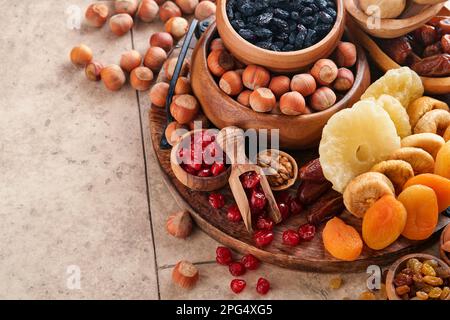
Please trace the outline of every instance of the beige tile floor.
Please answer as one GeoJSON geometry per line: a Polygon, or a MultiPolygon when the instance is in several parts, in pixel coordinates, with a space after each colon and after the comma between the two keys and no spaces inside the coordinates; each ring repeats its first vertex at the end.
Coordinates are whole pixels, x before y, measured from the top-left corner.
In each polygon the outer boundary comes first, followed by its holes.
{"type": "MultiPolygon", "coordinates": [[[[82,41],[92,47],[98,60],[117,64],[121,52],[133,48],[145,53],[151,33],[162,28],[161,24],[137,24],[132,33],[120,38],[113,36],[107,28],[95,30],[82,25],[80,29],[72,30],[67,27],[68,20],[83,12],[89,1],[85,0],[8,1],[0,0],[0,7],[8,7],[0,21],[1,36],[0,41],[0,111],[0,298],[7,299],[237,299],[228,288],[231,278],[226,269],[214,264],[214,253],[217,243],[198,229],[186,242],[168,237],[164,228],[166,217],[178,208],[163,181],[150,144],[147,115],[149,104],[146,94],[137,94],[128,86],[117,93],[107,92],[101,85],[86,81],[82,72],[68,63],[68,53],[71,47],[82,41]],[[188,292],[173,286],[170,279],[172,266],[180,259],[188,259],[199,265],[201,279],[196,288],[188,292]],[[81,282],[74,281],[79,273],[81,282]]],[[[273,289],[266,299],[330,299],[355,298],[364,290],[366,273],[343,275],[344,286],[335,292],[328,288],[329,280],[336,275],[321,275],[287,270],[266,264],[258,271],[245,276],[250,286],[239,298],[259,298],[252,288],[258,276],[265,276],[272,281],[273,289]]]]}

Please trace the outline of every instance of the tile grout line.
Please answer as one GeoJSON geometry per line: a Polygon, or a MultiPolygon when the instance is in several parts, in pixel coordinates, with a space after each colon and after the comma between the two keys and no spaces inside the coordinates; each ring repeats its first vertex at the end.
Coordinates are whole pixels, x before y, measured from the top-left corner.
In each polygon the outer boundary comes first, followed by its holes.
{"type": "MultiPolygon", "coordinates": [[[[150,193],[150,189],[148,177],[147,156],[146,152],[144,130],[142,118],[142,111],[140,101],[139,93],[136,89],[136,96],[138,108],[139,116],[140,127],[141,139],[143,154],[144,167],[145,177],[146,193],[147,199],[150,228],[152,239],[153,252],[155,267],[155,273],[156,277],[157,287],[158,300],[161,300],[160,286],[159,277],[159,270],[156,253],[156,249],[154,232],[151,212],[150,193]]],[[[135,50],[134,41],[134,31],[132,28],[131,33],[131,39],[132,49],[135,50]]]]}

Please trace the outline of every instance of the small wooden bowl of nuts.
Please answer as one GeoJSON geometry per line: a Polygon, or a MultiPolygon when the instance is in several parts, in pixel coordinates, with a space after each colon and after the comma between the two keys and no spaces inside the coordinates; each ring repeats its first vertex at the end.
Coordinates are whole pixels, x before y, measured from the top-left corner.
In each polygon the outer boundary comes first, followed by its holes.
{"type": "Polygon", "coordinates": [[[441,259],[449,265],[450,265],[450,224],[446,226],[441,235],[440,244],[440,253],[441,259]]]}
{"type": "Polygon", "coordinates": [[[297,163],[294,158],[285,152],[278,150],[272,149],[268,149],[258,154],[258,160],[257,158],[258,165],[264,169],[266,173],[267,178],[272,190],[277,191],[282,191],[288,189],[295,184],[298,176],[298,167],[297,163]]]}
{"type": "Polygon", "coordinates": [[[450,300],[450,267],[443,261],[431,255],[418,253],[404,256],[398,260],[390,267],[386,280],[386,285],[387,295],[389,300],[450,300]]]}

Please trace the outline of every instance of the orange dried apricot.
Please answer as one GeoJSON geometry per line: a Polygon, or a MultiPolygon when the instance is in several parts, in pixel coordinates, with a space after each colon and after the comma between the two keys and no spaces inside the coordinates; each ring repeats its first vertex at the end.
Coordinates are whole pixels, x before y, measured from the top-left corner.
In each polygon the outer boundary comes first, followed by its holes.
{"type": "Polygon", "coordinates": [[[406,209],[400,201],[396,200],[394,196],[390,195],[385,195],[372,205],[367,211],[363,219],[362,230],[363,239],[370,249],[379,250],[386,248],[398,239],[406,225],[407,215],[406,209]]]}
{"type": "Polygon", "coordinates": [[[407,188],[399,195],[398,200],[405,206],[407,213],[407,218],[406,225],[402,233],[403,236],[411,240],[424,240],[430,237],[433,233],[438,222],[439,215],[437,198],[435,192],[429,187],[421,185],[414,185],[408,188],[407,188]]]}
{"type": "Polygon", "coordinates": [[[416,176],[412,178],[404,185],[403,190],[413,185],[424,185],[429,187],[433,189],[436,194],[438,200],[439,212],[445,211],[450,205],[450,180],[444,177],[434,174],[422,174],[416,176]]]}
{"type": "Polygon", "coordinates": [[[362,239],[356,229],[349,225],[339,218],[336,217],[328,221],[323,231],[323,242],[326,249],[332,256],[338,259],[346,261],[354,261],[359,257],[362,251],[363,245],[362,239]]]}
{"type": "Polygon", "coordinates": [[[437,155],[435,165],[435,169],[434,173],[443,177],[450,179],[450,141],[448,141],[439,151],[437,155]]]}

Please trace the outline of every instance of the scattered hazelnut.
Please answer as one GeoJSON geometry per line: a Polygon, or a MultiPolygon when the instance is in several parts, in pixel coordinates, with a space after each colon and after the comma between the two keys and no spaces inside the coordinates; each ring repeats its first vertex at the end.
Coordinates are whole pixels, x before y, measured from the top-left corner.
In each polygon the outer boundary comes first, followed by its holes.
{"type": "Polygon", "coordinates": [[[187,32],[189,28],[189,24],[187,20],[185,18],[181,17],[171,17],[165,24],[165,31],[171,34],[175,39],[179,39],[183,37],[187,32]]]}
{"type": "Polygon", "coordinates": [[[138,51],[134,50],[130,50],[122,54],[120,61],[120,65],[123,70],[127,72],[131,72],[134,69],[140,66],[142,62],[142,57],[140,53],[138,51]]]}
{"type": "Polygon", "coordinates": [[[335,58],[338,66],[341,67],[351,67],[356,64],[357,58],[357,52],[356,47],[353,43],[347,42],[340,42],[337,47],[335,51],[335,58]]]}
{"type": "Polygon", "coordinates": [[[338,71],[338,75],[333,85],[333,88],[338,91],[345,91],[349,90],[353,87],[354,81],[354,76],[352,71],[346,68],[340,68],[338,71]]]}
{"type": "Polygon", "coordinates": [[[219,86],[227,95],[231,96],[235,96],[242,92],[243,88],[243,84],[242,81],[241,76],[238,72],[234,71],[229,71],[225,73],[224,73],[219,82],[219,86]]]}
{"type": "Polygon", "coordinates": [[[307,113],[306,112],[306,105],[304,97],[299,93],[295,91],[294,92],[290,92],[286,93],[281,97],[280,102],[280,109],[283,114],[291,116],[295,116],[303,114],[307,113]]]}
{"type": "Polygon", "coordinates": [[[251,90],[254,90],[259,88],[268,86],[270,81],[270,73],[265,68],[258,66],[254,65],[250,65],[245,68],[242,77],[244,86],[251,90]]]}
{"type": "Polygon", "coordinates": [[[169,52],[172,48],[174,44],[173,38],[171,34],[167,32],[155,32],[151,37],[149,41],[151,47],[159,47],[163,49],[167,52],[169,52]]]}
{"type": "Polygon", "coordinates": [[[221,77],[224,73],[233,69],[234,67],[234,60],[231,54],[224,50],[220,50],[215,51],[212,51],[209,55],[207,61],[208,67],[211,73],[217,77],[221,77]]]}
{"type": "MultiPolygon", "coordinates": [[[[163,66],[165,77],[169,80],[171,80],[173,76],[176,66],[178,60],[179,59],[174,57],[167,60],[166,61],[163,66]]],[[[185,60],[182,67],[180,71],[180,76],[185,76],[188,74],[190,67],[190,61],[189,59],[185,59],[185,60]]]]}
{"type": "Polygon", "coordinates": [[[275,96],[270,89],[266,88],[257,88],[250,96],[249,102],[252,109],[257,112],[263,112],[261,113],[270,112],[276,105],[276,100],[275,96]]]}
{"type": "Polygon", "coordinates": [[[246,107],[250,107],[250,95],[251,95],[253,91],[249,90],[245,90],[241,92],[237,98],[237,101],[242,105],[246,107]]]}
{"type": "Polygon", "coordinates": [[[158,47],[150,47],[147,51],[145,56],[144,59],[144,65],[152,70],[152,71],[157,72],[161,69],[163,65],[167,58],[167,54],[162,48],[158,47]]]}
{"type": "Polygon", "coordinates": [[[184,14],[189,15],[193,14],[195,10],[195,9],[199,3],[199,0],[175,0],[175,2],[180,8],[184,14]]]}
{"type": "Polygon", "coordinates": [[[153,0],[142,0],[138,7],[137,11],[137,15],[141,21],[149,23],[154,21],[158,15],[159,11],[159,7],[157,3],[153,0]]]}
{"type": "Polygon", "coordinates": [[[111,17],[109,22],[110,28],[113,33],[118,36],[122,36],[129,32],[133,26],[133,20],[131,16],[127,14],[123,13],[121,14],[117,14],[111,17]]]}
{"type": "Polygon", "coordinates": [[[149,89],[152,81],[153,81],[154,77],[152,70],[146,67],[143,66],[135,68],[131,73],[130,76],[130,83],[132,87],[136,90],[141,91],[145,91],[149,89]]]}
{"type": "Polygon", "coordinates": [[[191,94],[192,92],[192,90],[189,79],[185,77],[179,77],[176,84],[175,89],[175,93],[176,95],[191,94]]]}
{"type": "Polygon", "coordinates": [[[199,110],[199,105],[197,100],[194,96],[190,95],[181,95],[176,97],[172,103],[170,107],[171,113],[175,120],[182,124],[187,124],[193,120],[197,114],[199,110]]]}
{"type": "MultiPolygon", "coordinates": [[[[191,217],[188,211],[182,211],[174,214],[169,217],[166,223],[166,228],[169,234],[175,237],[185,239],[191,234],[193,225],[191,217]]],[[[183,130],[178,130],[184,132],[184,134],[188,132],[185,126],[179,124],[173,121],[168,127],[172,127],[172,133],[174,133],[179,129],[185,129],[183,130]]],[[[178,138],[177,139],[181,138],[182,134],[177,133],[178,138]]],[[[171,137],[171,135],[165,135],[168,137],[171,137]]],[[[167,134],[167,129],[165,133],[167,134]]]]}
{"type": "Polygon", "coordinates": [[[85,72],[87,78],[92,81],[97,81],[101,80],[101,70],[103,69],[103,65],[101,63],[92,61],[86,65],[85,72]]]}
{"type": "Polygon", "coordinates": [[[279,98],[284,94],[290,91],[290,83],[291,81],[289,77],[285,76],[276,76],[271,79],[269,86],[269,89],[273,92],[276,97],[279,98]]]}
{"type": "Polygon", "coordinates": [[[137,10],[138,6],[138,0],[115,0],[115,12],[118,13],[123,13],[131,15],[129,16],[134,16],[137,10]]]}
{"type": "Polygon", "coordinates": [[[75,47],[71,50],[70,57],[72,63],[77,66],[81,66],[85,67],[91,60],[92,62],[93,54],[93,53],[91,49],[87,46],[83,44],[79,44],[81,45],[75,47]]]}
{"type": "Polygon", "coordinates": [[[156,106],[161,108],[165,107],[169,89],[169,84],[164,82],[159,82],[153,86],[149,94],[151,103],[156,106]]]}
{"type": "Polygon", "coordinates": [[[162,3],[160,7],[159,14],[160,19],[164,22],[168,21],[170,18],[175,17],[181,17],[182,15],[180,8],[172,1],[165,1],[167,2],[162,3]]]}
{"type": "Polygon", "coordinates": [[[319,84],[324,85],[330,85],[336,78],[338,73],[338,69],[336,65],[332,60],[328,59],[321,59],[316,62],[311,70],[311,74],[319,84]]]}
{"type": "Polygon", "coordinates": [[[212,39],[210,46],[210,51],[222,50],[226,50],[226,49],[221,38],[217,38],[213,40],[212,39]]]}
{"type": "Polygon", "coordinates": [[[191,263],[187,261],[179,261],[176,265],[172,273],[172,281],[176,284],[185,289],[189,289],[193,287],[197,282],[199,277],[199,273],[197,268],[191,263]]]}
{"type": "Polygon", "coordinates": [[[198,5],[195,10],[195,18],[201,21],[206,19],[216,13],[216,6],[213,2],[209,1],[203,1],[198,4],[198,5]]]}
{"type": "Polygon", "coordinates": [[[323,111],[329,108],[335,104],[337,99],[336,95],[333,90],[327,87],[321,87],[312,95],[310,101],[311,107],[317,111],[323,111]]]}
{"type": "Polygon", "coordinates": [[[85,13],[85,16],[86,20],[90,26],[97,27],[102,27],[106,22],[108,17],[109,11],[109,10],[108,6],[102,3],[95,3],[90,5],[87,9],[85,13]]]}
{"type": "Polygon", "coordinates": [[[106,88],[112,91],[117,91],[121,89],[125,83],[126,82],[126,78],[124,73],[122,69],[117,65],[111,65],[104,67],[101,72],[101,78],[106,88]]]}
{"type": "MultiPolygon", "coordinates": [[[[176,237],[183,238],[187,237],[190,233],[191,230],[186,230],[188,226],[184,225],[180,225],[182,221],[183,223],[187,222],[185,217],[180,216],[184,212],[180,212],[173,216],[169,217],[166,225],[168,233],[176,237]],[[185,234],[185,237],[180,235],[185,234]]],[[[181,140],[182,136],[188,132],[188,126],[180,124],[175,121],[170,123],[167,127],[165,131],[165,135],[169,144],[173,146],[181,140]]],[[[192,229],[192,223],[190,227],[192,229]]],[[[190,216],[189,219],[190,222],[190,216]]]]}
{"type": "Polygon", "coordinates": [[[200,129],[204,129],[209,128],[210,125],[209,122],[208,118],[202,113],[198,113],[196,117],[189,123],[189,129],[191,130],[200,129]],[[199,125],[200,122],[201,128],[199,125]],[[200,127],[196,127],[196,125],[198,126],[200,127]]]}
{"type": "Polygon", "coordinates": [[[291,85],[291,90],[294,91],[298,92],[304,96],[305,97],[306,97],[312,94],[316,91],[317,87],[316,81],[312,75],[307,73],[303,73],[305,74],[300,74],[296,75],[292,78],[291,85]]]}

